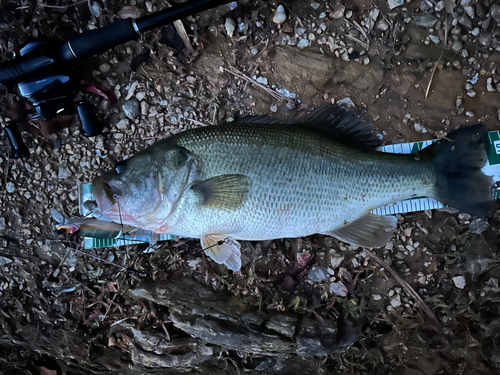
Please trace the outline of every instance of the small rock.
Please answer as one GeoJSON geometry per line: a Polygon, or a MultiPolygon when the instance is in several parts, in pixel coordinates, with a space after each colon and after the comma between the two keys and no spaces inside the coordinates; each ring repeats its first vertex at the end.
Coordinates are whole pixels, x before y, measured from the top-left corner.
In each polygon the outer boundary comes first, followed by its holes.
{"type": "Polygon", "coordinates": [[[283,5],[280,4],[276,9],[273,16],[273,22],[277,24],[281,24],[285,22],[287,18],[287,16],[284,8],[283,5]]]}
{"type": "Polygon", "coordinates": [[[278,45],[283,45],[287,44],[290,38],[290,35],[282,33],[278,37],[278,42],[277,40],[278,45]]]}
{"type": "Polygon", "coordinates": [[[480,217],[477,217],[472,220],[469,225],[469,229],[474,233],[476,234],[480,234],[485,231],[489,228],[489,223],[484,219],[480,217]]]}
{"type": "Polygon", "coordinates": [[[4,231],[6,228],[6,222],[4,217],[0,217],[0,231],[4,231]]]}
{"type": "Polygon", "coordinates": [[[439,37],[438,37],[434,35],[429,35],[429,39],[435,44],[439,44],[440,42],[440,41],[439,37]]]}
{"type": "Polygon", "coordinates": [[[500,24],[500,5],[496,4],[493,4],[491,7],[490,11],[491,17],[498,23],[496,24],[500,24]]]}
{"type": "Polygon", "coordinates": [[[424,133],[423,134],[427,133],[427,129],[418,123],[415,123],[414,126],[415,130],[420,133],[424,133]]]}
{"type": "Polygon", "coordinates": [[[363,61],[364,65],[368,65],[370,62],[370,61],[369,57],[365,57],[363,61]]]}
{"type": "Polygon", "coordinates": [[[334,11],[331,15],[332,18],[338,20],[344,18],[345,6],[340,4],[334,11]]]}
{"type": "Polygon", "coordinates": [[[116,127],[120,130],[125,130],[129,128],[130,123],[128,119],[121,119],[116,125],[116,127]]]}
{"type": "Polygon", "coordinates": [[[119,10],[117,14],[119,18],[123,19],[132,18],[138,18],[141,16],[141,12],[137,7],[133,6],[125,6],[119,10]]]}
{"type": "Polygon", "coordinates": [[[375,9],[371,10],[369,14],[370,18],[374,21],[378,21],[377,20],[379,16],[380,12],[376,7],[375,9]]]}
{"type": "Polygon", "coordinates": [[[429,14],[419,14],[414,17],[414,23],[419,26],[427,28],[431,28],[432,27],[437,23],[437,18],[429,14]]]}
{"type": "Polygon", "coordinates": [[[303,35],[305,33],[306,29],[303,27],[297,27],[299,28],[295,28],[295,33],[299,36],[303,35]]]}
{"type": "Polygon", "coordinates": [[[254,55],[258,54],[259,50],[255,47],[251,48],[251,52],[253,56],[254,55]]]}
{"type": "Polygon", "coordinates": [[[460,17],[459,22],[459,23],[468,29],[472,29],[472,21],[470,17],[465,13],[460,17]]]}
{"type": "Polygon", "coordinates": [[[330,277],[327,270],[323,267],[319,266],[313,266],[310,271],[308,277],[309,280],[315,283],[321,282],[329,280],[330,277]]]}
{"type": "Polygon", "coordinates": [[[14,183],[10,182],[7,182],[6,185],[6,189],[8,193],[13,193],[15,191],[15,187],[14,183]]]}
{"type": "Polygon", "coordinates": [[[471,32],[472,35],[474,36],[478,36],[480,33],[480,31],[478,27],[475,27],[471,32]]]}
{"type": "Polygon", "coordinates": [[[395,254],[395,258],[400,259],[404,259],[406,255],[403,253],[405,252],[399,251],[395,254]]]}
{"type": "Polygon", "coordinates": [[[490,34],[492,33],[482,33],[481,35],[480,33],[478,40],[480,44],[484,46],[488,46],[490,44],[492,35],[490,34]]]}
{"type": "Polygon", "coordinates": [[[337,104],[342,107],[350,108],[354,108],[355,106],[355,105],[351,98],[349,96],[338,101],[337,104]]]}
{"type": "Polygon", "coordinates": [[[102,73],[106,73],[109,72],[110,68],[111,68],[109,63],[104,63],[100,65],[99,68],[102,73]]]}
{"type": "Polygon", "coordinates": [[[464,289],[464,288],[466,285],[466,280],[464,276],[455,276],[457,277],[453,277],[452,280],[456,288],[457,287],[459,289],[464,289]]]}
{"type": "Polygon", "coordinates": [[[376,27],[381,31],[385,31],[389,29],[389,25],[383,20],[381,20],[377,22],[376,27]]]}
{"type": "Polygon", "coordinates": [[[317,10],[319,8],[320,4],[316,2],[312,2],[314,3],[311,3],[311,7],[315,10],[317,10]]]}
{"type": "Polygon", "coordinates": [[[134,81],[130,86],[128,90],[127,94],[125,98],[125,100],[128,100],[134,96],[136,88],[138,87],[138,82],[136,81],[134,81]]]}
{"type": "Polygon", "coordinates": [[[145,97],[146,96],[146,92],[142,91],[141,92],[137,92],[135,96],[138,101],[142,101],[145,97]]]}
{"type": "Polygon", "coordinates": [[[305,48],[310,46],[310,41],[307,39],[304,38],[302,39],[297,43],[297,47],[301,49],[305,48]]]}
{"type": "Polygon", "coordinates": [[[257,77],[253,76],[255,77],[251,77],[256,80],[255,81],[264,85],[267,85],[268,83],[268,82],[267,78],[262,76],[257,77]]]}
{"type": "Polygon", "coordinates": [[[140,111],[140,104],[138,100],[134,98],[132,99],[127,101],[122,107],[122,108],[124,112],[127,117],[133,120],[139,115],[140,111]]]}
{"type": "Polygon", "coordinates": [[[390,303],[393,308],[396,308],[401,306],[401,299],[399,294],[397,294],[391,299],[390,303]]]}
{"type": "Polygon", "coordinates": [[[101,13],[101,10],[99,4],[97,2],[93,2],[90,7],[89,7],[92,14],[97,18],[99,18],[101,13]]]}
{"type": "Polygon", "coordinates": [[[389,7],[391,10],[404,4],[404,0],[388,0],[388,3],[389,7]]]}
{"type": "Polygon", "coordinates": [[[465,13],[472,19],[473,19],[475,15],[474,13],[474,9],[470,6],[465,6],[464,9],[465,13]]]}
{"type": "Polygon", "coordinates": [[[65,164],[61,164],[59,167],[58,174],[58,178],[61,179],[65,179],[71,176],[73,174],[65,164]]]}
{"type": "Polygon", "coordinates": [[[276,113],[277,111],[277,106],[275,105],[271,105],[270,108],[271,112],[276,113]]]}
{"type": "Polygon", "coordinates": [[[12,260],[8,258],[1,256],[0,257],[0,267],[4,267],[7,264],[12,263],[12,260]]]}
{"type": "Polygon", "coordinates": [[[235,29],[236,29],[236,23],[233,19],[229,18],[226,18],[225,22],[225,26],[226,32],[229,37],[233,37],[235,29]]]}
{"type": "Polygon", "coordinates": [[[454,52],[459,53],[463,46],[461,42],[457,40],[458,41],[454,41],[451,47],[454,52]]]}
{"type": "Polygon", "coordinates": [[[338,268],[344,260],[344,257],[332,257],[330,261],[332,269],[334,270],[338,268]]]}
{"type": "Polygon", "coordinates": [[[381,295],[377,294],[373,294],[372,296],[371,294],[371,299],[375,301],[381,300],[382,296],[381,298],[381,295]]]}
{"type": "Polygon", "coordinates": [[[487,80],[487,91],[490,92],[494,92],[495,90],[495,89],[492,84],[492,82],[493,82],[491,77],[490,76],[487,80]]]}
{"type": "Polygon", "coordinates": [[[347,296],[348,292],[348,290],[346,286],[340,281],[332,283],[331,283],[329,287],[329,292],[341,297],[343,297],[347,296]]]}

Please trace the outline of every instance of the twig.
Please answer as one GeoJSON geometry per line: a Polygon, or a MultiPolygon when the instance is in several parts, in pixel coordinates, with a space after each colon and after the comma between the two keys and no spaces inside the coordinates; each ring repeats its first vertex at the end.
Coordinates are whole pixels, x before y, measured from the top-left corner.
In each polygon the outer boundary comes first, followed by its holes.
{"type": "Polygon", "coordinates": [[[369,45],[366,43],[355,37],[348,34],[346,34],[345,37],[354,41],[355,42],[356,42],[362,46],[366,49],[369,49],[369,45]]]}
{"type": "MultiPolygon", "coordinates": [[[[88,2],[88,0],[83,0],[72,4],[64,5],[63,6],[53,5],[43,4],[37,3],[37,7],[47,8],[64,9],[65,9],[72,6],[76,6],[88,2]]],[[[16,10],[25,9],[30,7],[27,6],[19,6],[21,7],[17,7],[16,10]]]]}
{"type": "Polygon", "coordinates": [[[416,302],[416,303],[420,305],[428,317],[432,319],[435,323],[439,324],[437,319],[434,313],[425,303],[422,299],[410,285],[404,280],[391,268],[381,259],[374,253],[368,250],[364,249],[362,253],[365,257],[369,257],[375,261],[381,266],[389,272],[400,284],[404,289],[416,302]]]}
{"type": "Polygon", "coordinates": [[[444,22],[445,30],[444,44],[439,58],[437,62],[435,64],[433,68],[429,82],[426,90],[425,97],[425,101],[428,97],[428,96],[433,79],[435,73],[438,65],[439,65],[440,61],[447,46],[448,34],[448,14],[446,11],[445,16],[445,24],[444,22]]]}
{"type": "MultiPolygon", "coordinates": [[[[192,45],[188,36],[185,28],[181,20],[177,20],[173,22],[175,28],[177,32],[181,38],[186,48],[186,49],[189,54],[193,54],[194,52],[192,45]]],[[[165,2],[168,7],[171,7],[171,4],[169,2],[165,2]]]]}
{"type": "Polygon", "coordinates": [[[440,55],[439,59],[438,60],[435,64],[432,71],[431,76],[426,90],[425,97],[425,101],[428,97],[428,96],[433,79],[435,73],[438,65],[443,55],[444,50],[443,50],[440,55]]]}
{"type": "Polygon", "coordinates": [[[449,25],[448,24],[448,13],[445,13],[445,30],[444,47],[442,48],[447,48],[448,32],[449,25]]]}
{"type": "Polygon", "coordinates": [[[84,255],[91,257],[104,263],[112,265],[117,267],[121,269],[121,271],[126,271],[126,268],[122,266],[99,257],[82,251],[74,248],[69,248],[67,249],[72,250],[84,255]]]}
{"type": "MultiPolygon", "coordinates": [[[[363,28],[357,21],[354,21],[344,20],[352,26],[356,28],[364,37],[367,42],[369,41],[369,40],[368,36],[363,28]]],[[[346,36],[351,36],[348,34],[346,34],[346,36]]]]}
{"type": "Polygon", "coordinates": [[[189,121],[190,121],[195,124],[201,126],[207,126],[206,124],[202,122],[195,119],[189,118],[186,119],[189,121]]]}
{"type": "Polygon", "coordinates": [[[181,20],[177,20],[173,22],[173,23],[187,50],[188,54],[193,54],[194,50],[188,36],[184,26],[181,20]]]}
{"type": "Polygon", "coordinates": [[[251,78],[245,74],[239,71],[233,67],[231,67],[228,69],[224,68],[225,71],[229,72],[237,77],[247,81],[256,86],[262,89],[278,100],[284,100],[284,96],[271,89],[263,85],[251,78]]]}

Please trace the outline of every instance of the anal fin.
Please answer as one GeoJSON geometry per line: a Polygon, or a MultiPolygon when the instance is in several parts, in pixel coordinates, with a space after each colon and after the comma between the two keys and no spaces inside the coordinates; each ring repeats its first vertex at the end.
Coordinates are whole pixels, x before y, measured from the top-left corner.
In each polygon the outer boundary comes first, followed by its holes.
{"type": "Polygon", "coordinates": [[[371,214],[368,214],[346,225],[328,232],[323,233],[337,238],[345,242],[358,246],[375,248],[384,246],[390,239],[397,225],[397,218],[394,216],[383,216],[371,214]]]}
{"type": "Polygon", "coordinates": [[[201,245],[207,255],[217,263],[226,265],[231,270],[235,272],[241,270],[241,250],[240,252],[241,245],[235,240],[230,237],[219,234],[206,234],[201,239],[201,245]]]}

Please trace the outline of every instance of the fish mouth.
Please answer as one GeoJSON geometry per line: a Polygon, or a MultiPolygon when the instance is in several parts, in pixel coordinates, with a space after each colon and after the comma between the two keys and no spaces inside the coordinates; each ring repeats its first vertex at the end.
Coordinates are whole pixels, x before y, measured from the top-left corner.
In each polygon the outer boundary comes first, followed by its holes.
{"type": "Polygon", "coordinates": [[[116,198],[122,193],[115,187],[113,187],[101,177],[96,177],[92,182],[92,186],[93,192],[99,211],[103,214],[109,210],[116,204],[116,198]]]}

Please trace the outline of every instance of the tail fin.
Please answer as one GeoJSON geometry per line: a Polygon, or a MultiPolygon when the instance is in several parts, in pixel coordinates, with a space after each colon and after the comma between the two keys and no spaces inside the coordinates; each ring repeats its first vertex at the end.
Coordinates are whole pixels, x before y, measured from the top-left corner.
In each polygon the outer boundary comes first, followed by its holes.
{"type": "Polygon", "coordinates": [[[487,131],[485,126],[479,124],[459,129],[449,134],[447,138],[437,142],[422,151],[422,156],[431,157],[436,169],[437,177],[435,192],[435,198],[455,208],[476,216],[492,216],[494,208],[494,187],[491,177],[485,175],[481,170],[487,160],[487,148],[489,144],[487,140],[487,131]]]}

